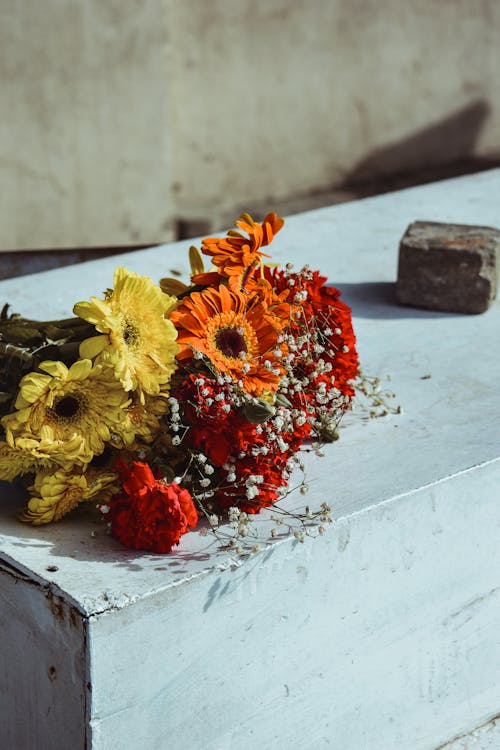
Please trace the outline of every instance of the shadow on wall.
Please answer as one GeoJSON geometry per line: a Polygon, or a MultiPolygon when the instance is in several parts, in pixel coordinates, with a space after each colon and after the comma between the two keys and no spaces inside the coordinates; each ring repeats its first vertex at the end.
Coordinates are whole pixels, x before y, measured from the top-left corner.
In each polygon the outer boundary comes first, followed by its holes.
{"type": "MultiPolygon", "coordinates": [[[[463,164],[473,158],[477,169],[481,169],[481,159],[474,158],[475,147],[491,109],[489,102],[483,99],[479,99],[441,120],[395,143],[379,148],[360,161],[346,176],[341,186],[343,188],[353,188],[382,180],[392,179],[396,181],[403,175],[421,175],[433,171],[450,177],[450,166],[463,164]]],[[[499,163],[497,158],[494,163],[499,163]]]]}
{"type": "MultiPolygon", "coordinates": [[[[335,204],[467,174],[475,173],[500,166],[500,153],[482,157],[475,154],[476,146],[491,111],[490,103],[484,99],[477,99],[446,117],[396,142],[377,149],[358,162],[346,175],[341,183],[336,182],[326,190],[294,195],[281,200],[272,201],[272,208],[282,215],[286,216],[335,204]]],[[[216,218],[204,216],[198,221],[178,221],[178,239],[207,235],[232,225],[233,218],[243,211],[247,211],[257,218],[263,217],[269,208],[270,202],[261,203],[256,200],[250,204],[236,206],[216,218]]]]}

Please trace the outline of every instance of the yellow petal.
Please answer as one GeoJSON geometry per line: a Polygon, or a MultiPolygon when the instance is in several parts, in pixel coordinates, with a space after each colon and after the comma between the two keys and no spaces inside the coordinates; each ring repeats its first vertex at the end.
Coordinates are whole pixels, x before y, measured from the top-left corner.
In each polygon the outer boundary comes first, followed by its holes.
{"type": "Polygon", "coordinates": [[[129,270],[124,267],[117,267],[114,272],[114,283],[115,287],[122,282],[128,277],[136,277],[137,275],[136,273],[129,270]]]}
{"type": "Polygon", "coordinates": [[[54,440],[54,433],[53,428],[49,425],[44,425],[41,427],[40,434],[40,439],[44,441],[50,442],[54,440]]]}
{"type": "Polygon", "coordinates": [[[87,378],[89,374],[92,369],[92,364],[91,359],[87,358],[76,361],[71,366],[68,373],[68,380],[79,380],[87,378]]]}
{"type": "Polygon", "coordinates": [[[68,369],[65,364],[59,361],[45,361],[40,364],[39,368],[45,372],[47,372],[50,376],[60,378],[64,380],[67,378],[68,373],[68,369]]]}
{"type": "Polygon", "coordinates": [[[103,335],[91,337],[81,342],[79,350],[80,356],[85,359],[92,359],[101,353],[107,344],[107,336],[103,335]]]}
{"type": "Polygon", "coordinates": [[[109,307],[106,302],[95,297],[91,297],[91,301],[82,301],[75,304],[73,308],[73,313],[79,317],[96,326],[109,311],[109,307]]]}
{"type": "Polygon", "coordinates": [[[51,379],[49,376],[38,373],[29,373],[20,381],[20,389],[15,406],[19,409],[26,407],[35,402],[45,390],[51,379]]]}

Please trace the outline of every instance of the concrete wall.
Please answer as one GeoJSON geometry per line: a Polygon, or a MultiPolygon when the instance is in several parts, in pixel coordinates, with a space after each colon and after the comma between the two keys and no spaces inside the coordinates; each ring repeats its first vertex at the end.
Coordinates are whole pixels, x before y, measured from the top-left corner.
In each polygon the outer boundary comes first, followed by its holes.
{"type": "Polygon", "coordinates": [[[209,217],[221,220],[242,208],[269,205],[382,176],[475,157],[485,158],[500,152],[500,2],[491,0],[188,0],[3,0],[0,11],[0,84],[4,115],[0,123],[0,248],[101,246],[151,243],[172,238],[176,218],[203,229],[209,217]]]}
{"type": "Polygon", "coordinates": [[[164,0],[19,0],[2,0],[0,7],[0,86],[2,106],[0,125],[0,247],[4,249],[96,246],[138,244],[172,238],[172,219],[169,108],[167,27],[164,0]]]}
{"type": "Polygon", "coordinates": [[[184,105],[176,107],[174,169],[178,211],[188,214],[196,209],[279,199],[295,194],[332,189],[333,185],[348,184],[376,176],[417,169],[430,165],[500,150],[500,4],[495,0],[417,0],[238,0],[186,0],[174,4],[177,34],[173,41],[178,68],[173,97],[184,105]]]}

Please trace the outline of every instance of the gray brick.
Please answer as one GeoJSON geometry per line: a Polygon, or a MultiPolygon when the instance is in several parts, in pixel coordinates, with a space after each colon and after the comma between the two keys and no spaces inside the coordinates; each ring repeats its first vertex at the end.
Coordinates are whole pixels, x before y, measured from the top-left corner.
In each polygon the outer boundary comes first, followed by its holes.
{"type": "Polygon", "coordinates": [[[496,295],[500,260],[500,230],[489,227],[418,221],[409,225],[400,243],[396,297],[400,304],[443,311],[462,313],[481,313],[487,310],[496,295]]]}

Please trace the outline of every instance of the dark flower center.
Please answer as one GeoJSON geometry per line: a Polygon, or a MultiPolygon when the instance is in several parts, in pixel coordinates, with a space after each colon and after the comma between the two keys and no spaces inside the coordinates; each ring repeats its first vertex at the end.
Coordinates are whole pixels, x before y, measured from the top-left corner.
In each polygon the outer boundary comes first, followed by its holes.
{"type": "Polygon", "coordinates": [[[247,346],[242,329],[231,327],[226,327],[218,330],[215,336],[215,344],[218,350],[222,352],[225,356],[233,358],[239,358],[242,353],[247,353],[247,346]]]}
{"type": "Polygon", "coordinates": [[[133,347],[137,343],[138,335],[138,330],[135,325],[128,321],[126,321],[123,330],[122,334],[125,344],[129,347],[133,347]]]}
{"type": "Polygon", "coordinates": [[[54,405],[54,410],[58,417],[65,418],[70,418],[76,415],[79,410],[80,406],[80,402],[76,397],[68,395],[58,400],[54,405]]]}

